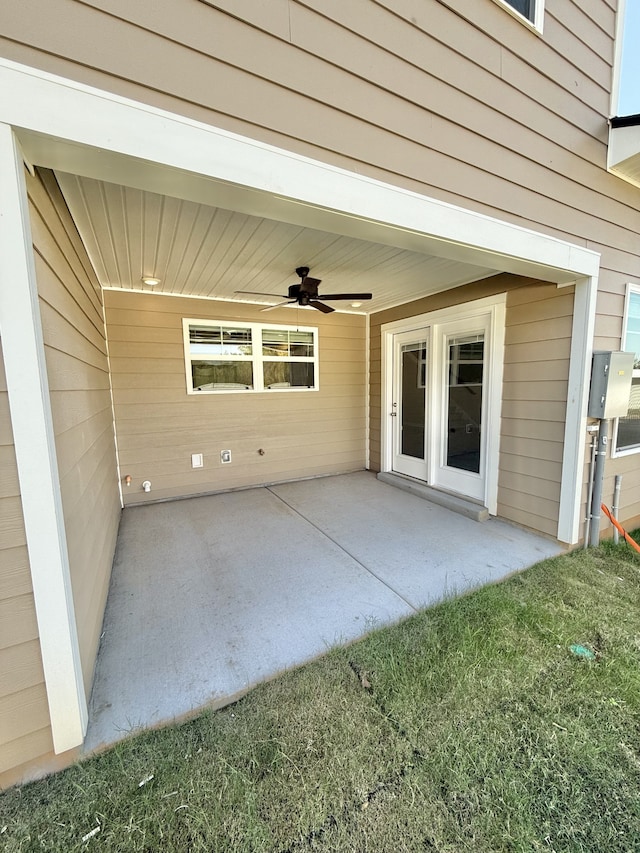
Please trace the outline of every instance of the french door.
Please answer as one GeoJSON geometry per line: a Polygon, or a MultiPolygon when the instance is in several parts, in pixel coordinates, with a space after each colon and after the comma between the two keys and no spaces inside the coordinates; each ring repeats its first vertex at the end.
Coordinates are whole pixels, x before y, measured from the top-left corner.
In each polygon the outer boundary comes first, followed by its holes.
{"type": "Polygon", "coordinates": [[[387,383],[389,404],[387,438],[391,446],[389,469],[429,484],[483,502],[487,500],[488,451],[498,443],[488,435],[487,421],[492,368],[492,312],[486,312],[464,318],[427,323],[416,328],[392,333],[389,337],[392,355],[387,383]]]}
{"type": "Polygon", "coordinates": [[[389,415],[392,419],[393,470],[420,480],[427,481],[427,449],[426,445],[427,433],[427,355],[429,335],[428,328],[394,335],[394,366],[392,410],[389,415]]]}

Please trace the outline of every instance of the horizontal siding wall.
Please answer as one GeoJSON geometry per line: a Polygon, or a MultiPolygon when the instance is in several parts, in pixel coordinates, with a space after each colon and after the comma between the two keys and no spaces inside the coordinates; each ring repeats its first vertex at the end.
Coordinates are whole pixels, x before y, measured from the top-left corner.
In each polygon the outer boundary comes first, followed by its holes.
{"type": "Polygon", "coordinates": [[[267,14],[260,5],[242,0],[182,0],[168,5],[147,0],[26,0],[4,11],[0,53],[135,98],[418,190],[427,194],[599,246],[606,252],[621,252],[636,276],[640,271],[633,247],[638,208],[636,190],[604,171],[614,45],[616,3],[603,1],[546,0],[544,36],[533,33],[494,1],[432,0],[273,0],[267,14]]]}
{"type": "Polygon", "coordinates": [[[35,610],[12,430],[2,355],[0,349],[0,790],[15,781],[14,768],[51,752],[53,746],[35,610]]]}
{"type": "Polygon", "coordinates": [[[324,315],[316,311],[283,309],[261,314],[257,306],[147,294],[104,291],[121,475],[133,477],[131,486],[123,488],[126,503],[183,496],[360,469],[365,466],[365,374],[365,317],[339,313],[324,315]],[[183,317],[317,326],[319,330],[319,391],[278,392],[187,395],[182,323],[183,317]],[[191,453],[203,453],[204,467],[196,470],[191,467],[191,453]],[[232,464],[221,464],[220,451],[231,449],[232,464]],[[153,483],[150,495],[141,490],[144,479],[153,483]]]}
{"type": "Polygon", "coordinates": [[[371,468],[380,471],[381,449],[381,412],[380,393],[382,378],[381,325],[500,293],[507,292],[504,377],[502,395],[498,495],[498,516],[556,537],[558,518],[571,332],[573,311],[573,287],[563,288],[506,275],[501,275],[373,315],[371,319],[371,377],[370,390],[371,412],[371,468]]]}
{"type": "Polygon", "coordinates": [[[101,294],[87,256],[52,174],[44,172],[27,181],[37,279],[66,535],[85,689],[88,697],[90,692],[115,548],[120,508],[108,366],[101,294]]]}
{"type": "MultiPolygon", "coordinates": [[[[245,0],[179,0],[161,5],[151,0],[26,0],[5,4],[0,25],[0,55],[437,198],[575,242],[602,254],[595,346],[619,349],[626,282],[640,282],[640,254],[636,248],[640,225],[639,190],[605,171],[618,0],[545,0],[544,34],[534,33],[493,0],[276,0],[266,4],[245,0]]],[[[626,513],[640,512],[640,491],[636,487],[636,456],[607,463],[607,491],[615,473],[629,474],[623,497],[626,513]]]]}
{"type": "Polygon", "coordinates": [[[534,287],[510,290],[507,299],[504,372],[498,491],[498,515],[553,536],[557,536],[572,324],[574,295],[573,288],[559,288],[542,284],[534,287]]]}

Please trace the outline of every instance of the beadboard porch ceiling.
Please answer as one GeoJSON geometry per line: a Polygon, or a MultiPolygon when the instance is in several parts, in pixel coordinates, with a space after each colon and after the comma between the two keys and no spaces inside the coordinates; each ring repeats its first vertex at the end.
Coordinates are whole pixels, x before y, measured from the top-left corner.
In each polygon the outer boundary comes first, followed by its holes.
{"type": "Polygon", "coordinates": [[[373,299],[355,308],[348,302],[332,303],[337,310],[369,314],[493,275],[499,270],[289,223],[220,208],[58,171],[56,177],[102,286],[133,291],[143,291],[274,305],[281,300],[270,294],[286,294],[288,286],[298,282],[295,267],[309,266],[313,277],[321,279],[320,293],[373,292],[373,299]],[[161,282],[152,289],[143,283],[143,277],[157,277],[161,282]],[[258,291],[259,296],[237,294],[238,290],[258,291]]]}

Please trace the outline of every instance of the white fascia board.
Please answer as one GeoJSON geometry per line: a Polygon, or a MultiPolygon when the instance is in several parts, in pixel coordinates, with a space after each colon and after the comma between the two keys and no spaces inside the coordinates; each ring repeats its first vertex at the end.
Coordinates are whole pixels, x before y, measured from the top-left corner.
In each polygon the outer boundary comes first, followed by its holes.
{"type": "Polygon", "coordinates": [[[597,276],[576,281],[575,288],[570,360],[565,422],[561,488],[557,539],[568,544],[576,544],[580,536],[580,530],[587,418],[587,409],[594,335],[598,281],[597,276]]]}
{"type": "Polygon", "coordinates": [[[624,127],[609,127],[609,140],[607,156],[607,169],[620,178],[640,188],[640,125],[631,125],[624,127]]]}
{"type": "Polygon", "coordinates": [[[87,705],[83,684],[73,603],[43,342],[22,158],[10,126],[0,123],[0,328],[24,520],[52,733],[55,752],[60,753],[82,744],[87,723],[87,705]]]}
{"type": "Polygon", "coordinates": [[[0,118],[17,129],[27,157],[36,164],[275,219],[464,260],[483,266],[564,283],[597,273],[600,255],[586,248],[296,154],[171,113],[0,58],[0,118]]]}

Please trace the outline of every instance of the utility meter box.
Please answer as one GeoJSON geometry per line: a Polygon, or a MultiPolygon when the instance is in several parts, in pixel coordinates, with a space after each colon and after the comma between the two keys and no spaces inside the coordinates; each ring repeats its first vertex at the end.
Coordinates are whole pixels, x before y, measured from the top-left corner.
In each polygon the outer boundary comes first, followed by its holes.
{"type": "Polygon", "coordinates": [[[591,384],[588,409],[588,416],[600,419],[608,419],[626,416],[628,411],[635,357],[634,353],[603,351],[593,353],[591,384]]]}

